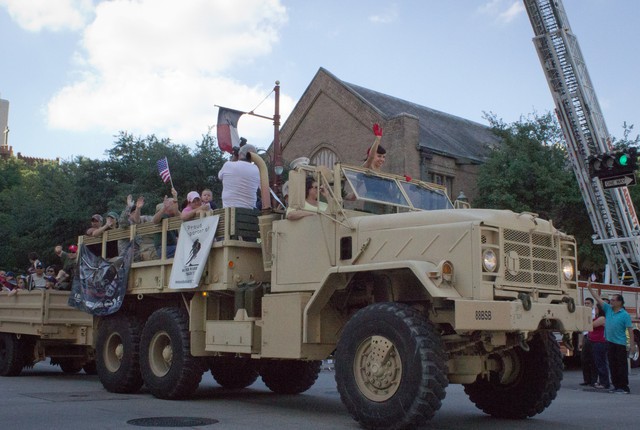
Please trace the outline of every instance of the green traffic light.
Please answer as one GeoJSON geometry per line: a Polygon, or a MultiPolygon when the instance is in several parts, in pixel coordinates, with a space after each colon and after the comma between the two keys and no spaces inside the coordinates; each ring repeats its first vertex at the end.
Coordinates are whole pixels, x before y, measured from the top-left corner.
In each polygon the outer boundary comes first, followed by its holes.
{"type": "Polygon", "coordinates": [[[623,166],[627,166],[629,163],[630,159],[629,155],[625,153],[625,154],[620,155],[619,160],[618,158],[619,165],[623,166]]]}

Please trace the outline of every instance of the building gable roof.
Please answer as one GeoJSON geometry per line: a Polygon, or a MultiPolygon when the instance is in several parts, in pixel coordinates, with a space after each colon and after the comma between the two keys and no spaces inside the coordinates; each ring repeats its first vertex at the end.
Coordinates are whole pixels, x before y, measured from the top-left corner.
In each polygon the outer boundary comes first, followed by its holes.
{"type": "Polygon", "coordinates": [[[328,74],[386,118],[390,119],[402,115],[411,115],[418,118],[420,131],[420,147],[432,152],[455,157],[461,162],[482,163],[488,158],[491,147],[500,140],[487,126],[459,117],[439,111],[388,95],[340,80],[325,69],[321,68],[322,71],[328,74]]]}

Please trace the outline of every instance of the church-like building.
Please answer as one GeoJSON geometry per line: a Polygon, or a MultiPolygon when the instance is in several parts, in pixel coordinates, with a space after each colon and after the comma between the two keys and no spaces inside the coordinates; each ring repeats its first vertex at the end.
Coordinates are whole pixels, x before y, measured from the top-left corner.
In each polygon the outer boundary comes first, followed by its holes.
{"type": "Polygon", "coordinates": [[[491,149],[499,140],[489,127],[465,119],[342,81],[324,68],[320,68],[281,129],[280,134],[283,158],[290,161],[300,157],[309,157],[312,164],[331,166],[337,161],[361,165],[373,140],[372,125],[377,122],[383,127],[384,133],[381,144],[387,151],[387,162],[382,170],[444,185],[454,200],[462,190],[471,202],[477,193],[476,186],[479,167],[487,158],[491,149]]]}

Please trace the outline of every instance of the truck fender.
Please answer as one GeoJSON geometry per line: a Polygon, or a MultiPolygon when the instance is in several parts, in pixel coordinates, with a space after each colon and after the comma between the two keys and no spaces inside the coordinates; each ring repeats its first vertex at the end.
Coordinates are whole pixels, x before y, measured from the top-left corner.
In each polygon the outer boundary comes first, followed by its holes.
{"type": "Polygon", "coordinates": [[[437,270],[437,266],[430,262],[414,260],[403,260],[383,263],[371,263],[334,267],[327,271],[320,288],[316,291],[305,307],[303,317],[303,343],[320,343],[321,312],[335,291],[344,286],[354,274],[364,272],[376,272],[403,269],[409,269],[415,276],[431,297],[452,299],[461,298],[460,294],[451,284],[444,282],[437,284],[429,277],[429,273],[437,270]]]}

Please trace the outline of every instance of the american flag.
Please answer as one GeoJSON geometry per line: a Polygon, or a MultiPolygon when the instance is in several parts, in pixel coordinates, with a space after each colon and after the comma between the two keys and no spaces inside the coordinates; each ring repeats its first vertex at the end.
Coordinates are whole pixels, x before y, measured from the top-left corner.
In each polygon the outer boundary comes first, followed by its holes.
{"type": "Polygon", "coordinates": [[[167,158],[166,157],[162,159],[157,161],[157,166],[159,174],[165,183],[170,181],[171,179],[171,175],[169,169],[167,158]]]}

